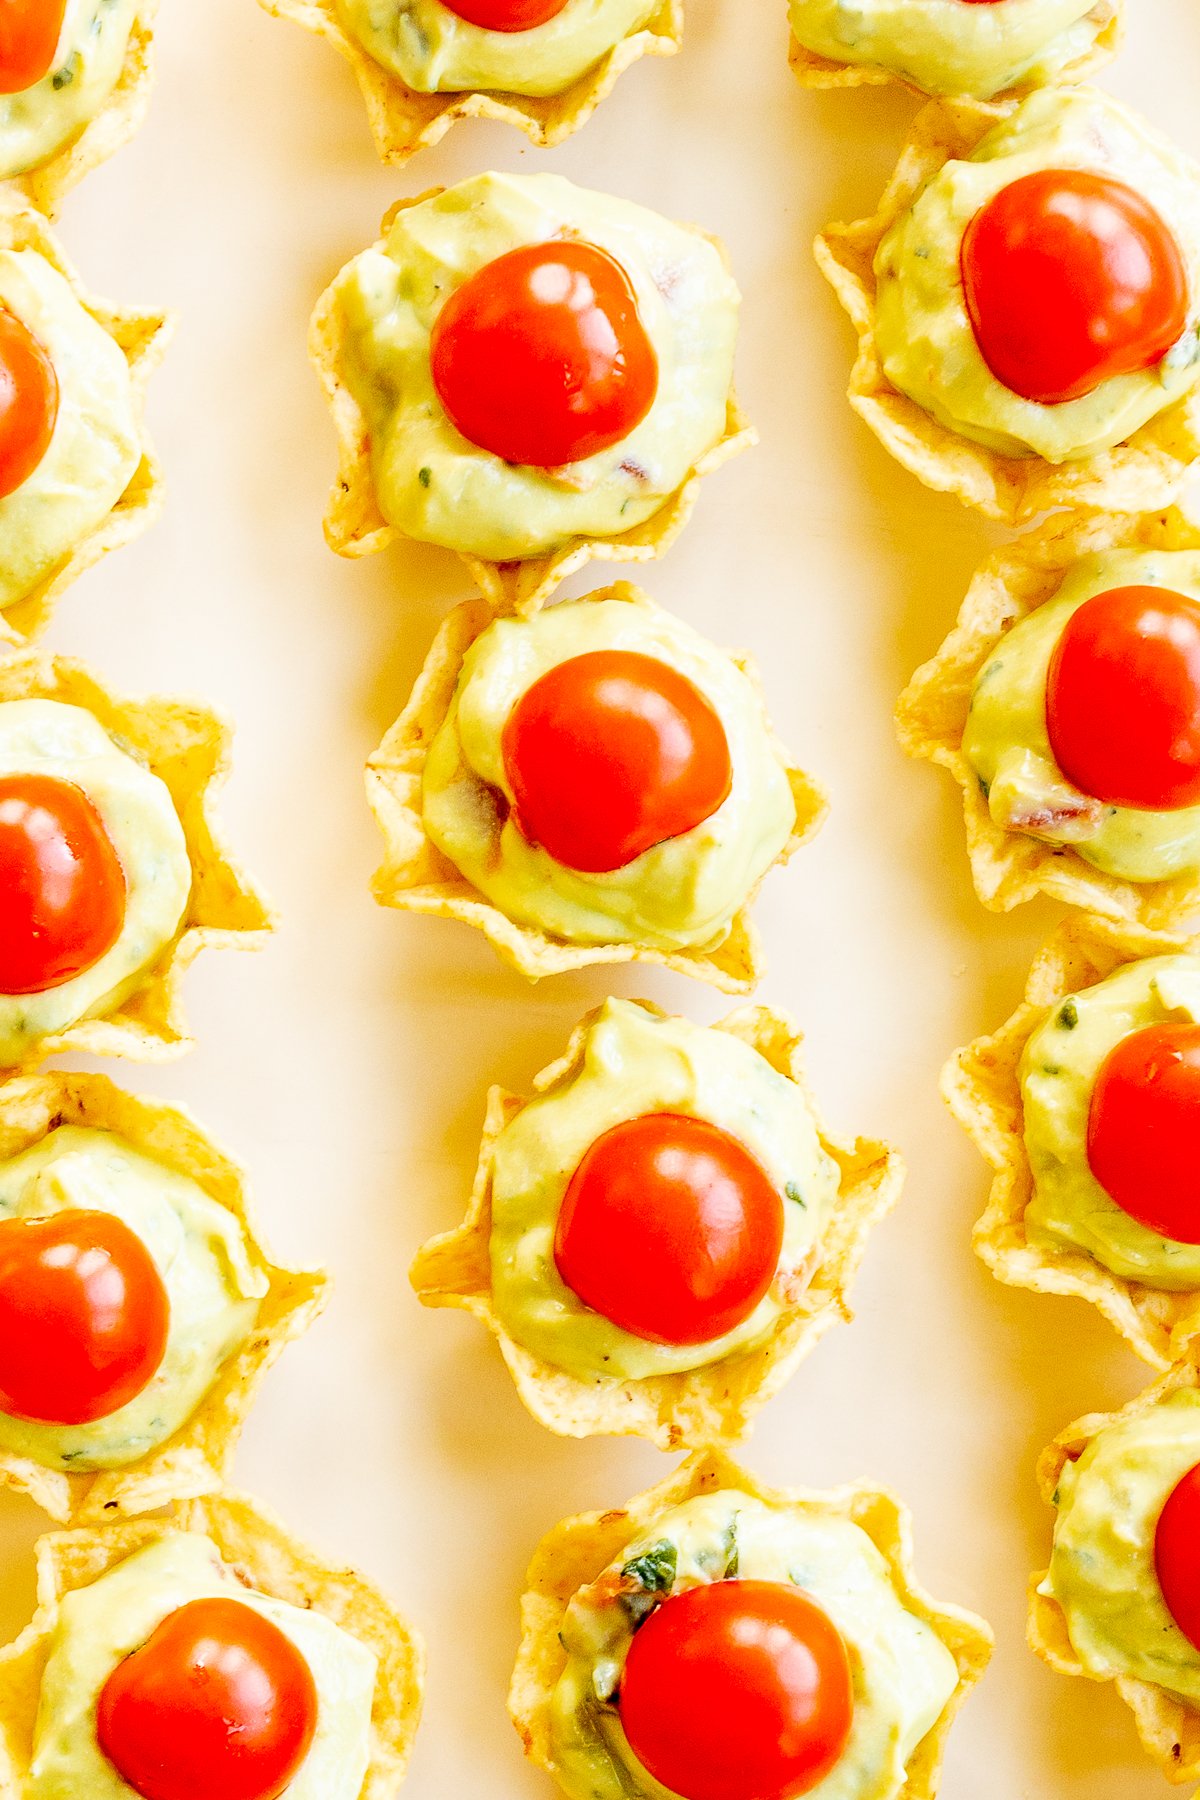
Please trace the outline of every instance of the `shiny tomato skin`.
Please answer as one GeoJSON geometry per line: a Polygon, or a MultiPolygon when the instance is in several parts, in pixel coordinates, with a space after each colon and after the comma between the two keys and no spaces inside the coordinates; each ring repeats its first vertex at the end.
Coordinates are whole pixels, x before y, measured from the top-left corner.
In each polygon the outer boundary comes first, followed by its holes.
{"type": "Polygon", "coordinates": [[[1102,1063],[1093,1087],[1087,1133],[1087,1156],[1094,1177],[1124,1212],[1163,1237],[1180,1243],[1200,1243],[1200,1024],[1163,1022],[1131,1033],[1119,1041],[1102,1063]]]}
{"type": "Polygon", "coordinates": [[[23,995],[54,989],[95,965],[118,940],[125,920],[126,882],[117,852],[94,805],[80,787],[59,777],[40,773],[0,775],[0,994],[23,995]]]}
{"type": "Polygon", "coordinates": [[[1064,774],[1079,790],[1108,804],[1147,810],[1170,810],[1200,805],[1200,600],[1161,587],[1129,586],[1105,591],[1086,600],[1070,617],[1052,654],[1047,683],[1047,726],[1055,758],[1064,774]]]}
{"type": "Polygon", "coordinates": [[[677,1113],[649,1113],[615,1125],[592,1143],[570,1179],[556,1225],[555,1256],[560,1276],[584,1304],[642,1340],[682,1346],[712,1342],[747,1319],[769,1289],[778,1265],[784,1235],[783,1201],[765,1171],[736,1138],[708,1121],[677,1113]]]}
{"type": "Polygon", "coordinates": [[[569,0],[442,0],[448,9],[464,20],[483,29],[507,33],[520,33],[546,24],[564,10],[569,0]]]}
{"type": "Polygon", "coordinates": [[[168,1616],[142,1647],[119,1664],[101,1692],[96,1718],[100,1748],[125,1782],[146,1800],[277,1800],[295,1780],[311,1748],[318,1721],[318,1696],[310,1668],[294,1643],[277,1625],[237,1599],[191,1601],[168,1616]]]}
{"type": "Polygon", "coordinates": [[[691,1588],[668,1598],[636,1632],[624,1667],[619,1696],[620,1722],[635,1756],[657,1781],[684,1800],[797,1800],[832,1773],[845,1749],[854,1716],[853,1682],[846,1646],[829,1615],[799,1589],[785,1583],[734,1579],[691,1588]]]}
{"type": "Polygon", "coordinates": [[[1179,244],[1165,221],[1140,193],[1113,178],[1086,171],[1047,169],[1025,174],[993,196],[970,221],[962,241],[961,268],[966,306],[979,350],[997,380],[1021,397],[1047,405],[1063,404],[1091,393],[1106,380],[1155,366],[1179,338],[1188,324],[1188,277],[1179,244]]]}
{"type": "Polygon", "coordinates": [[[1175,1622],[1194,1647],[1200,1649],[1200,1464],[1185,1474],[1173,1489],[1159,1517],[1155,1539],[1155,1568],[1164,1600],[1175,1622]]]}
{"type": "Polygon", "coordinates": [[[609,253],[581,240],[557,240],[513,250],[484,265],[451,294],[434,320],[431,336],[431,366],[435,389],[452,423],[468,441],[512,464],[554,469],[585,459],[624,440],[648,414],[658,388],[658,359],[639,313],[636,295],[626,272],[609,253]]]}
{"type": "Polygon", "coordinates": [[[52,67],[61,35],[67,0],[5,0],[0,12],[0,95],[23,92],[43,79],[52,67]]]}
{"type": "Polygon", "coordinates": [[[161,1365],[166,1350],[170,1321],[169,1299],[159,1271],[143,1241],[114,1214],[72,1208],[43,1218],[11,1218],[0,1221],[0,1410],[16,1418],[64,1426],[87,1424],[110,1416],[143,1392],[161,1365]]]}
{"type": "Polygon", "coordinates": [[[59,386],[55,368],[46,350],[18,317],[0,303],[0,500],[20,488],[41,464],[53,436],[59,409],[59,386]]]}
{"type": "Polygon", "coordinates": [[[613,649],[585,653],[553,666],[524,692],[507,720],[502,737],[502,752],[518,825],[524,836],[568,868],[595,874],[623,868],[655,845],[692,830],[719,809],[731,791],[732,771],[728,741],[718,712],[691,681],[658,659],[638,652],[613,649]]]}

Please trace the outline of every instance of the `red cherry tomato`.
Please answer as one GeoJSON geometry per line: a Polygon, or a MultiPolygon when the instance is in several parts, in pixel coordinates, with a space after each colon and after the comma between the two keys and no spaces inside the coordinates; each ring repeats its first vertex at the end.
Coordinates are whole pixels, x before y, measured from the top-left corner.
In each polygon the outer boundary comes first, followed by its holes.
{"type": "Polygon", "coordinates": [[[1155,1560],[1157,1576],[1167,1607],[1179,1628],[1195,1647],[1200,1648],[1200,1466],[1196,1466],[1183,1476],[1169,1497],[1159,1518],[1155,1540],[1155,1560]]]}
{"type": "Polygon", "coordinates": [[[1048,731],[1055,758],[1068,779],[1085,793],[1110,804],[1158,811],[1200,804],[1200,601],[1162,587],[1130,586],[1106,591],[1085,601],[1069,619],[1051,658],[1046,691],[1048,731]]]}
{"type": "Polygon", "coordinates": [[[116,943],[125,921],[126,885],[120,861],[95,806],[80,788],[55,776],[32,773],[0,776],[0,994],[23,995],[58,987],[94,965],[116,943]]]}
{"type": "Polygon", "coordinates": [[[1088,1161],[1098,1182],[1125,1213],[1167,1239],[1184,1243],[1200,1243],[1200,1024],[1163,1023],[1130,1033],[1109,1052],[1097,1075],[1090,1104],[1087,1141],[1088,1161]]]}
{"type": "Polygon", "coordinates": [[[0,9],[0,94],[11,94],[25,91],[46,76],[54,61],[66,11],[66,0],[5,0],[0,9]]]}
{"type": "Polygon", "coordinates": [[[961,266],[967,309],[981,354],[998,380],[1023,398],[1052,406],[1082,397],[1112,377],[1147,369],[1160,361],[1186,328],[1189,286],[1183,257],[1172,231],[1146,199],[1125,184],[1089,171],[1049,169],[1028,173],[1000,191],[972,219],[963,238],[961,266]]]}
{"type": "Polygon", "coordinates": [[[557,468],[587,458],[624,440],[649,412],[657,390],[657,357],[639,314],[636,296],[625,270],[607,252],[582,241],[555,241],[514,250],[483,266],[450,296],[435,319],[431,339],[432,374],[437,393],[454,426],[472,443],[511,463],[557,468]]]}
{"type": "Polygon", "coordinates": [[[508,33],[518,33],[538,27],[548,22],[564,10],[569,0],[442,0],[448,9],[466,21],[484,29],[508,33]]]}
{"type": "Polygon", "coordinates": [[[563,1280],[585,1304],[641,1339],[685,1346],[713,1341],[747,1319],[769,1288],[779,1263],[784,1228],[783,1201],[763,1168],[734,1137],[707,1121],[673,1113],[652,1113],[625,1121],[606,1132],[592,1144],[572,1176],[558,1217],[554,1257],[563,1280]]]}
{"type": "Polygon", "coordinates": [[[846,1746],[853,1719],[853,1687],[847,1648],[829,1616],[801,1591],[787,1584],[758,1580],[731,1580],[692,1588],[667,1599],[636,1632],[626,1662],[619,1694],[620,1721],[635,1756],[657,1781],[684,1800],[792,1800],[811,1791],[834,1769],[846,1746]]]}
{"type": "Polygon", "coordinates": [[[118,1665],[99,1696],[97,1725],[100,1747],[124,1781],[146,1800],[278,1800],[299,1773],[312,1745],[318,1718],[318,1698],[311,1670],[293,1641],[271,1621],[234,1598],[193,1601],[169,1615],[143,1646],[118,1665]]]}
{"type": "Polygon", "coordinates": [[[170,1319],[169,1298],[154,1261],[142,1240],[116,1216],[88,1210],[69,1210],[48,1217],[0,1221],[0,1410],[17,1418],[61,1425],[80,1425],[110,1416],[142,1392],[158,1370],[166,1350],[170,1319]]]}
{"type": "Polygon", "coordinates": [[[728,743],[720,717],[704,695],[685,677],[654,657],[626,650],[602,650],[576,656],[551,668],[522,695],[503,729],[502,751],[518,824],[525,837],[570,869],[600,873],[622,868],[655,845],[693,829],[720,807],[730,792],[732,774],[728,743]]]}
{"type": "Polygon", "coordinates": [[[0,500],[19,489],[41,463],[51,442],[58,416],[59,388],[56,373],[48,354],[20,319],[0,304],[0,500]]]}

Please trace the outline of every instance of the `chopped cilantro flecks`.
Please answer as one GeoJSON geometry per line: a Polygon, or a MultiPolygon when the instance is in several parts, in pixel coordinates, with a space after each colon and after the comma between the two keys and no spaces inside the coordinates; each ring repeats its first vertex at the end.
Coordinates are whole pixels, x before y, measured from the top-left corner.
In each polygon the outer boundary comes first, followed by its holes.
{"type": "Polygon", "coordinates": [[[422,466],[418,472],[418,479],[422,487],[429,488],[432,478],[432,469],[428,466],[422,466]]]}
{"type": "Polygon", "coordinates": [[[1062,1029],[1073,1030],[1079,1022],[1079,1013],[1076,1001],[1072,998],[1068,998],[1062,1005],[1057,1016],[1057,1023],[1062,1029]]]}
{"type": "Polygon", "coordinates": [[[805,1210],[807,1205],[797,1183],[790,1181],[785,1185],[785,1194],[788,1200],[793,1201],[805,1210]]]}
{"type": "Polygon", "coordinates": [[[644,1592],[668,1592],[673,1585],[677,1573],[678,1555],[676,1545],[664,1539],[623,1566],[621,1573],[624,1580],[635,1583],[644,1592]]]}

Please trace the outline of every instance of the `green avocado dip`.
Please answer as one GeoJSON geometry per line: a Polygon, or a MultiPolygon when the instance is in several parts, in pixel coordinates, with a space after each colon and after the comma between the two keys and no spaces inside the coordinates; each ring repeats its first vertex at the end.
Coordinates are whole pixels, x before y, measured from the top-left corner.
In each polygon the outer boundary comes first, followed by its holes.
{"type": "Polygon", "coordinates": [[[7,179],[36,169],[73,142],[106,104],[121,78],[131,31],[137,14],[138,0],[68,0],[57,50],[50,69],[42,79],[24,90],[0,95],[0,179],[7,179]]]}

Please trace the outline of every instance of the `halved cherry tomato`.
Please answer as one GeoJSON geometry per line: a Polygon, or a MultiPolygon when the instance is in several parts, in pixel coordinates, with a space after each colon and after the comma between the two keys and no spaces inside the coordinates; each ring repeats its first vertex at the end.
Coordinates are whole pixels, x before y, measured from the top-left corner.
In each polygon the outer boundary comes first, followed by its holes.
{"type": "Polygon", "coordinates": [[[30,773],[0,776],[0,994],[23,995],[58,987],[98,962],[116,942],[125,923],[126,879],[114,846],[93,803],[79,787],[54,775],[30,773]]]}
{"type": "Polygon", "coordinates": [[[552,667],[525,691],[507,720],[502,738],[504,765],[515,801],[515,819],[525,837],[567,867],[589,873],[622,868],[652,847],[690,830],[717,811],[730,792],[732,773],[728,742],[719,714],[692,682],[658,659],[638,652],[616,649],[587,652],[552,667]]]}
{"type": "Polygon", "coordinates": [[[118,1665],[101,1692],[96,1718],[100,1747],[123,1780],[146,1800],[278,1800],[299,1773],[312,1746],[318,1719],[318,1696],[310,1667],[290,1637],[271,1621],[237,1599],[194,1600],[169,1615],[143,1646],[118,1665]]]}
{"type": "Polygon", "coordinates": [[[1200,1243],[1200,1025],[1193,1023],[1161,1023],[1128,1034],[1108,1053],[1097,1075],[1090,1104],[1087,1139],[1088,1161],[1098,1182],[1125,1213],[1167,1239],[1184,1243],[1200,1243]]]}
{"type": "Polygon", "coordinates": [[[432,374],[436,391],[453,424],[470,442],[514,464],[557,468],[587,458],[625,439],[649,412],[657,391],[658,359],[639,313],[636,295],[626,272],[612,256],[590,243],[562,240],[516,249],[484,265],[450,296],[435,319],[431,337],[432,374]]]}
{"type": "Polygon", "coordinates": [[[523,32],[545,24],[564,10],[569,0],[442,0],[448,9],[464,20],[484,29],[508,33],[523,32]]]}
{"type": "Polygon", "coordinates": [[[846,1646],[829,1615],[798,1589],[782,1582],[734,1579],[695,1587],[667,1599],[636,1632],[626,1661],[619,1693],[620,1722],[636,1758],[659,1783],[684,1800],[792,1800],[811,1791],[835,1768],[846,1746],[853,1720],[853,1684],[846,1646]]]}
{"type": "Polygon", "coordinates": [[[1109,804],[1157,811],[1200,804],[1200,600],[1160,587],[1130,586],[1105,591],[1086,600],[1069,618],[1051,659],[1046,690],[1048,731],[1055,758],[1067,778],[1082,791],[1109,804]]]}
{"type": "Polygon", "coordinates": [[[1182,253],[1169,225],[1140,193],[1107,176],[1076,169],[1032,171],[1001,190],[972,218],[962,239],[961,266],[967,309],[981,354],[998,380],[1023,398],[1052,406],[1085,396],[1111,377],[1147,369],[1159,362],[1184,331],[1188,316],[1188,281],[1182,253]]]}
{"type": "Polygon", "coordinates": [[[1179,1628],[1192,1644],[1200,1650],[1200,1468],[1199,1464],[1183,1476],[1170,1495],[1160,1515],[1155,1535],[1155,1562],[1157,1575],[1166,1605],[1179,1628]]]}
{"type": "Polygon", "coordinates": [[[44,78],[53,64],[62,29],[67,0],[5,0],[0,12],[0,94],[12,94],[24,91],[44,78]]]}
{"type": "Polygon", "coordinates": [[[737,1139],[706,1120],[666,1112],[642,1115],[612,1127],[591,1145],[570,1180],[557,1221],[554,1257],[563,1280],[585,1304],[634,1335],[653,1342],[684,1345],[712,1342],[748,1318],[770,1287],[778,1265],[784,1230],[783,1200],[764,1170],[737,1139]]]}
{"type": "Polygon", "coordinates": [[[61,1425],[80,1425],[110,1416],[143,1392],[160,1367],[166,1350],[170,1319],[169,1296],[153,1259],[142,1240],[117,1216],[74,1208],[41,1219],[10,1218],[0,1222],[0,1409],[17,1418],[61,1425]]]}
{"type": "Polygon", "coordinates": [[[54,433],[59,408],[59,387],[55,369],[45,349],[16,315],[0,304],[0,499],[7,497],[24,484],[42,462],[54,433]]]}

